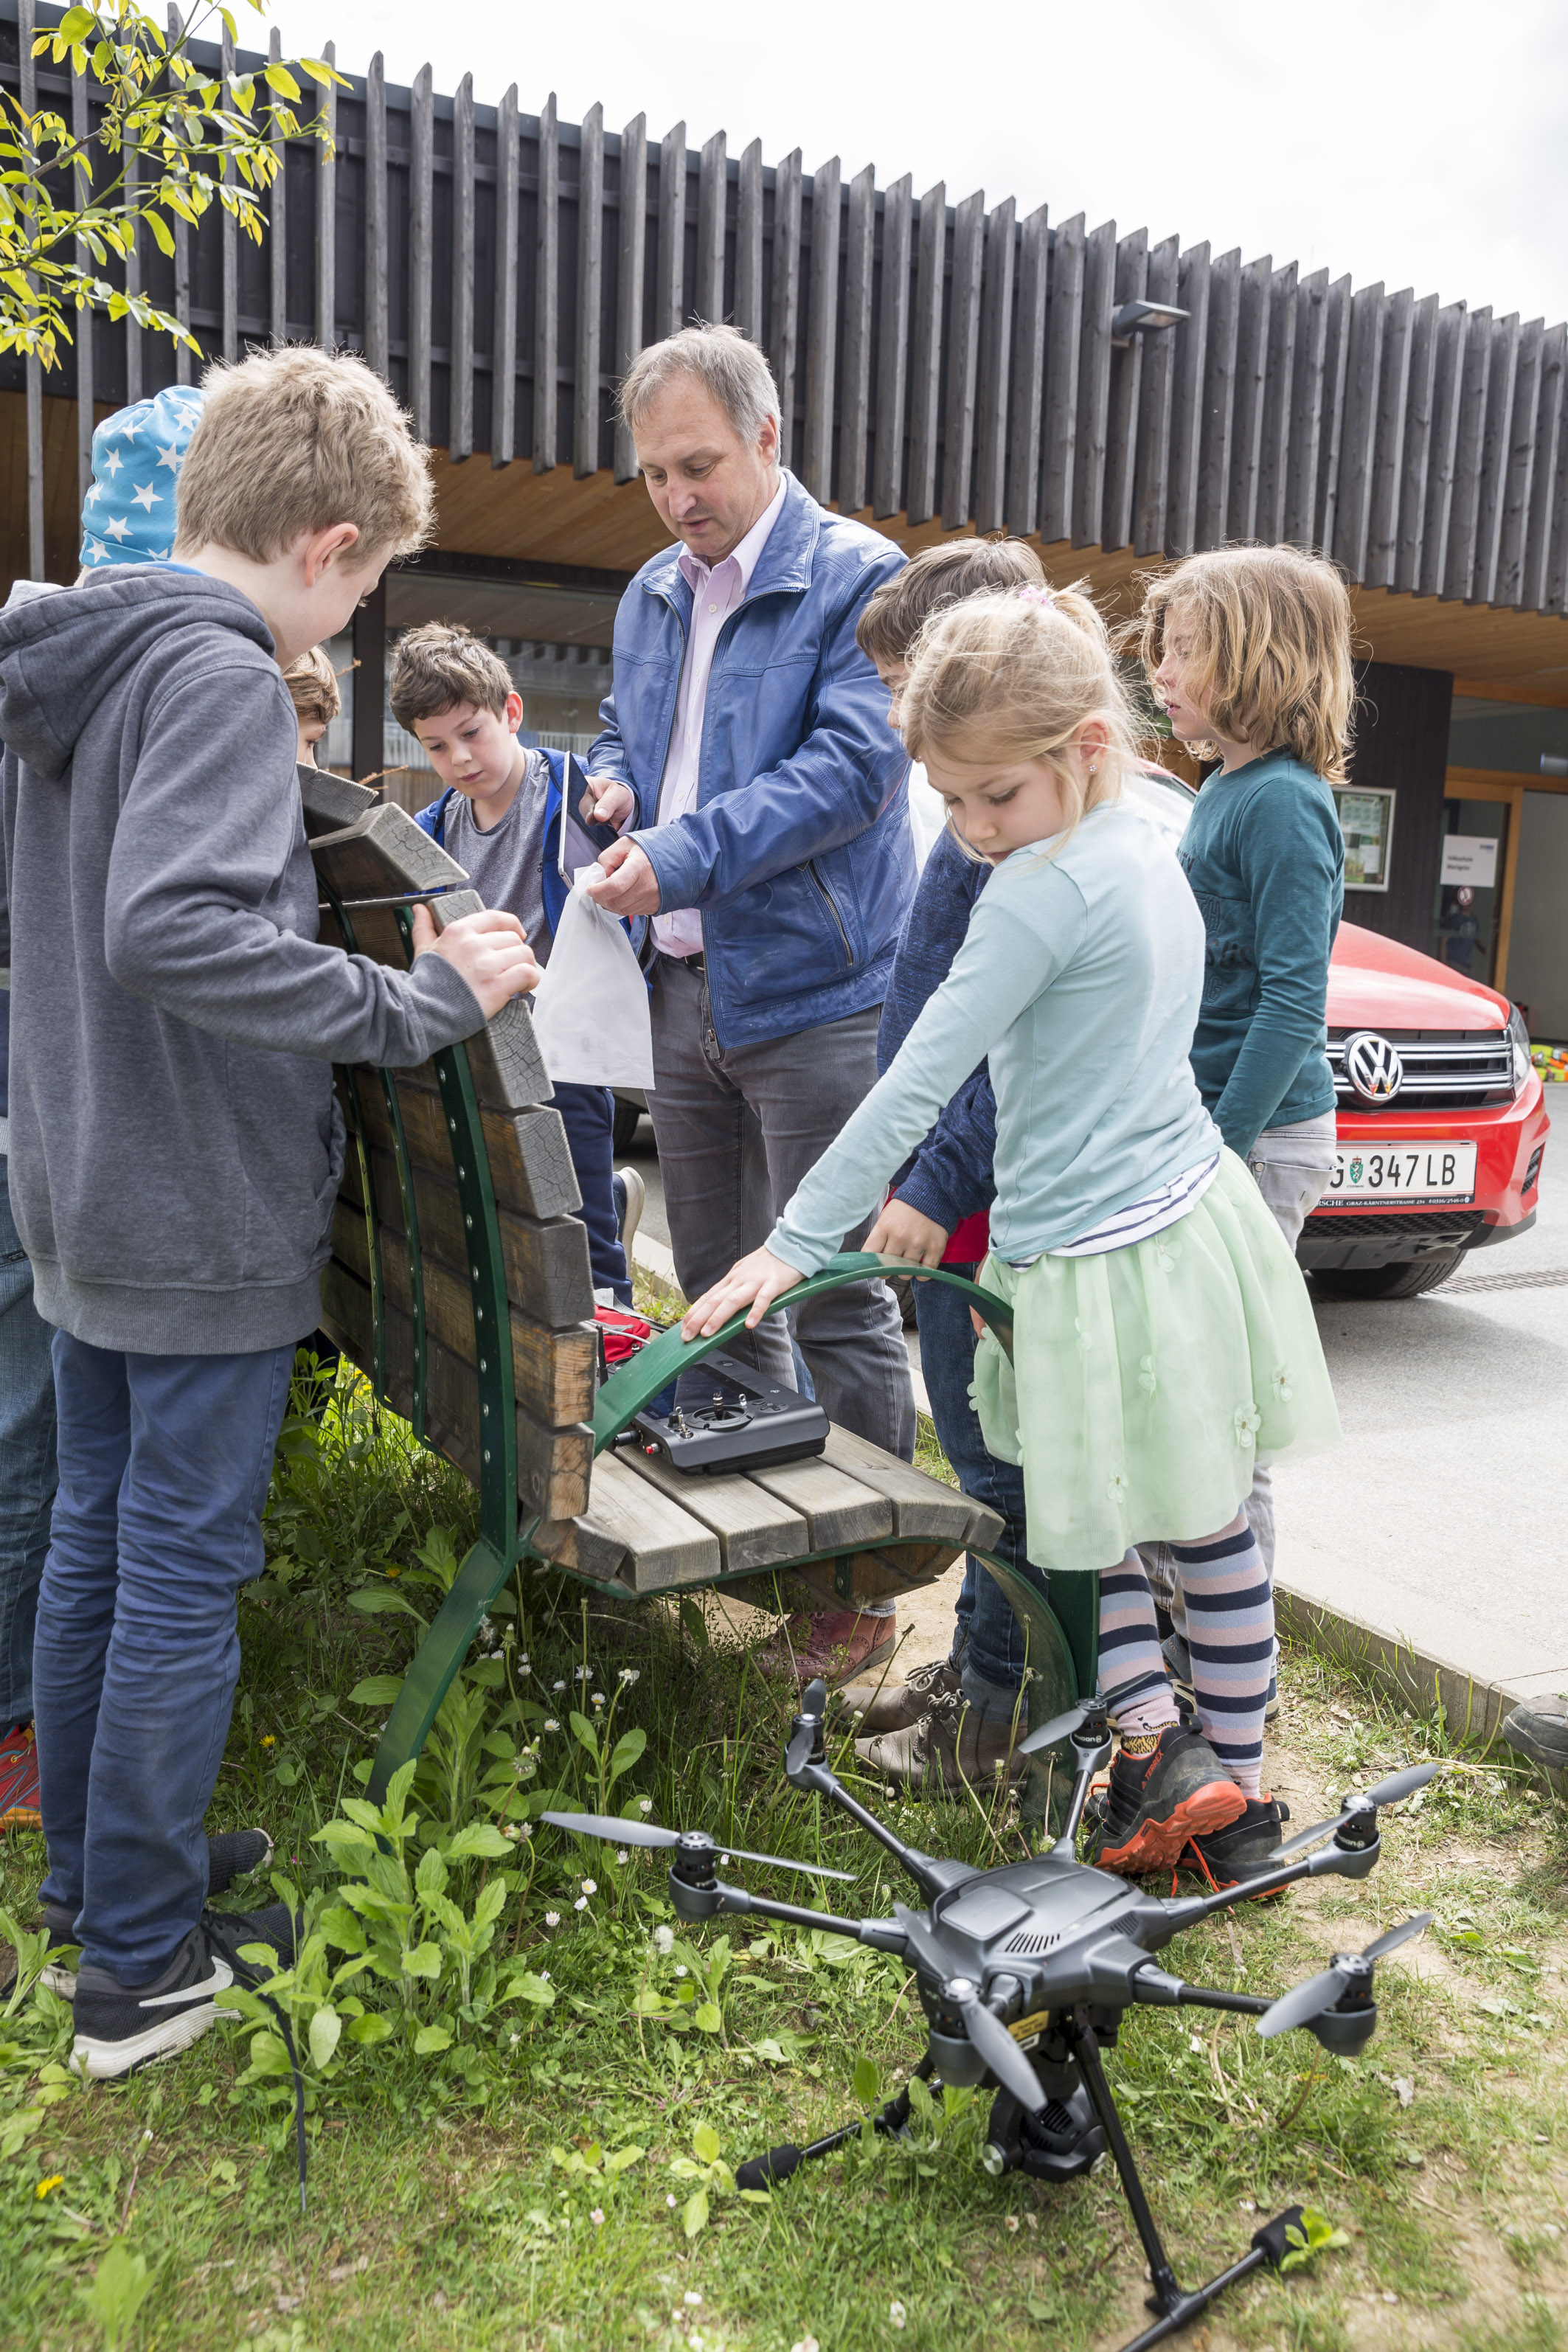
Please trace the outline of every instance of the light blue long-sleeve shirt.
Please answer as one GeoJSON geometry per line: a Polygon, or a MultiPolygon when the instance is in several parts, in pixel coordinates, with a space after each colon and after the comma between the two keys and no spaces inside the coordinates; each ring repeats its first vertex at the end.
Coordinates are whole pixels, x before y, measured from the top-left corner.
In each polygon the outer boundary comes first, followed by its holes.
{"type": "Polygon", "coordinates": [[[1204,979],[1205,927],[1190,889],[1165,841],[1133,808],[1113,803],[1092,812],[1054,859],[1044,844],[1014,852],[997,869],[977,904],[947,979],[931,996],[892,1064],[789,1202],[766,1246],[803,1274],[817,1270],[881,1202],[888,1181],[927,1134],[953,1091],[987,1058],[997,1104],[996,1200],[990,1215],[993,1253],[1019,1261],[1064,1245],[1217,1151],[1221,1139],[1201,1101],[1189,1060],[1204,979]]]}

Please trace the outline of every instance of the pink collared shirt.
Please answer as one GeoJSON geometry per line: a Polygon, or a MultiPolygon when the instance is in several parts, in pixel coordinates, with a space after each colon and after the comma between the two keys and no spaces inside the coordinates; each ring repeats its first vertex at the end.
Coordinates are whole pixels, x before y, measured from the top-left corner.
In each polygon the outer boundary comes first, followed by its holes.
{"type": "MultiPolygon", "coordinates": [[[[697,808],[702,731],[709,681],[717,640],[726,617],[743,601],[757,563],[784,505],[786,486],[782,475],[776,493],[752,527],[731,554],[711,567],[683,546],[678,564],[692,593],[693,605],[680,688],[658,803],[658,823],[667,824],[697,808]]],[[[664,953],[679,959],[701,951],[703,941],[701,917],[695,908],[684,908],[653,919],[655,945],[664,953]]]]}

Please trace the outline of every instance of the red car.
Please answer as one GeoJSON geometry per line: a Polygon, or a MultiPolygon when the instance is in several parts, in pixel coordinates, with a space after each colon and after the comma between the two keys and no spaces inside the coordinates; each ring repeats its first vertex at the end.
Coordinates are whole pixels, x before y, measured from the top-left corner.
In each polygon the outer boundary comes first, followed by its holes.
{"type": "Polygon", "coordinates": [[[1327,1010],[1329,1053],[1338,1092],[1338,1154],[1330,1186],[1304,1227],[1297,1255],[1319,1290],[1349,1298],[1409,1297],[1434,1287],[1453,1273],[1468,1252],[1511,1238],[1534,1223],[1548,1120],[1523,1020],[1500,993],[1417,951],[1346,921],[1340,928],[1331,960],[1327,1010]]]}

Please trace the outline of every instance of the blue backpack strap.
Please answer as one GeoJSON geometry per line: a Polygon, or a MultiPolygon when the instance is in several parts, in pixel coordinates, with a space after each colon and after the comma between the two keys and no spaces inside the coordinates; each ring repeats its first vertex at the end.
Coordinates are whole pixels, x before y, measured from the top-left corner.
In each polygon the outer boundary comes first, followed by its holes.
{"type": "Polygon", "coordinates": [[[437,799],[415,814],[414,822],[434,840],[437,846],[445,847],[445,823],[447,810],[456,787],[447,787],[437,799]]]}

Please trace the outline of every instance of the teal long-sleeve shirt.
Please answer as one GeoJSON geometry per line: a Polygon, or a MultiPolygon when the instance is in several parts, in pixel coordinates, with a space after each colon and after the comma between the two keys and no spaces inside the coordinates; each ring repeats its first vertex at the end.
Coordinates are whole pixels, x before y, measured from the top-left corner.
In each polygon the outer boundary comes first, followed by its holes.
{"type": "Polygon", "coordinates": [[[1263,1129],[1313,1118],[1334,1109],[1336,1096],[1325,1046],[1328,965],[1343,901],[1343,839],[1331,791],[1321,777],[1280,751],[1205,782],[1177,851],[1203,918],[1206,936],[1205,982],[1192,1057],[1199,1090],[1228,1145],[1244,1159],[1263,1129]]]}
{"type": "Polygon", "coordinates": [[[976,1066],[987,1058],[996,1099],[995,1199],[990,1216],[994,1255],[1022,1260],[1066,1244],[1217,1151],[1219,1138],[1200,1100],[1189,1058],[1203,977],[1202,922],[1166,843],[1146,817],[1127,804],[1095,809],[1053,859],[1049,843],[1016,850],[994,872],[979,899],[945,981],[931,994],[890,1066],[787,1203],[767,1247],[805,1275],[817,1270],[882,1200],[887,1184],[976,1066]]]}

